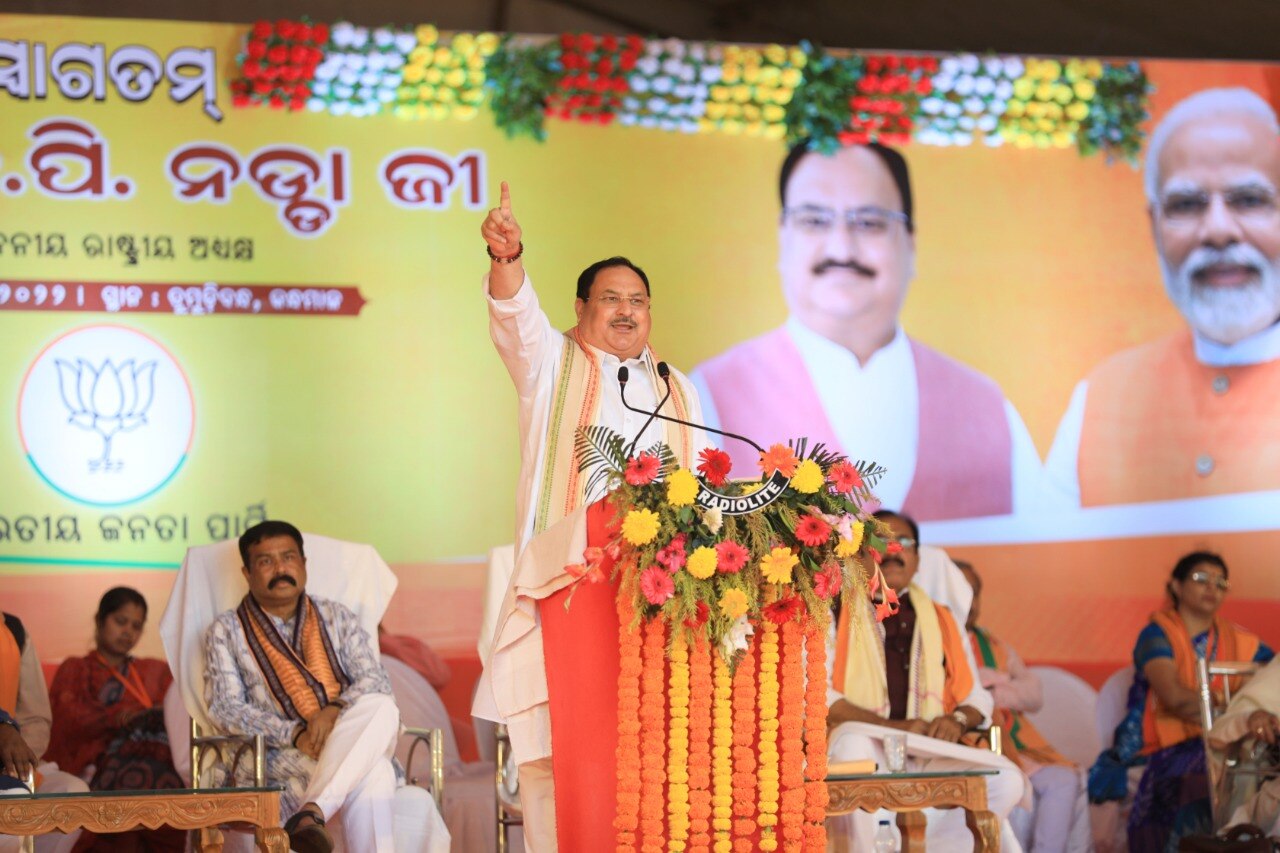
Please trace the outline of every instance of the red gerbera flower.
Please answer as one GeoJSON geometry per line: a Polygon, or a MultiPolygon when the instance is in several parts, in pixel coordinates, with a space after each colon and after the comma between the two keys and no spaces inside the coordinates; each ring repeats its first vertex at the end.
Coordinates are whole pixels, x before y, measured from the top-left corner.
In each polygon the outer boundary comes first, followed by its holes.
{"type": "Polygon", "coordinates": [[[838,494],[850,494],[854,489],[862,486],[863,482],[862,478],[856,467],[847,461],[841,461],[831,466],[828,472],[828,480],[838,494]]]}
{"type": "Polygon", "coordinates": [[[702,450],[699,455],[700,462],[697,467],[698,472],[702,474],[710,485],[715,486],[723,485],[726,481],[732,465],[731,458],[725,451],[710,447],[702,450]]]}
{"type": "Polygon", "coordinates": [[[760,467],[766,477],[771,476],[775,470],[779,471],[788,478],[794,475],[798,460],[791,448],[783,444],[775,444],[762,454],[759,463],[760,467]]]}
{"type": "Polygon", "coordinates": [[[642,453],[628,461],[624,477],[627,483],[634,486],[647,485],[655,480],[660,468],[660,460],[656,455],[648,453],[642,453]]]}
{"type": "Polygon", "coordinates": [[[832,528],[826,521],[816,515],[807,515],[800,520],[794,531],[797,539],[802,543],[810,547],[818,547],[827,541],[831,536],[832,528]]]}
{"type": "Polygon", "coordinates": [[[685,626],[692,630],[696,630],[709,620],[710,610],[706,602],[699,600],[696,604],[696,611],[694,615],[687,618],[684,621],[685,626]]]}
{"type": "Polygon", "coordinates": [[[654,605],[660,605],[674,595],[674,583],[670,575],[659,567],[652,566],[641,574],[640,581],[641,590],[648,602],[654,605]]]}
{"type": "Polygon", "coordinates": [[[717,544],[715,548],[717,555],[717,572],[725,574],[731,574],[738,573],[745,565],[749,557],[749,553],[745,547],[733,541],[727,540],[717,544]]]}
{"type": "Polygon", "coordinates": [[[781,625],[793,619],[803,606],[801,600],[795,596],[790,596],[774,602],[764,607],[761,613],[765,618],[776,624],[781,625]]]}

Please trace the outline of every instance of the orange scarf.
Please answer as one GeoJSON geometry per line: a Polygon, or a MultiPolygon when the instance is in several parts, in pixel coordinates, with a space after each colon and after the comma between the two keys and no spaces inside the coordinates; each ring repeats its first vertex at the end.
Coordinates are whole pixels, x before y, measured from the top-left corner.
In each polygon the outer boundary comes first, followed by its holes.
{"type": "Polygon", "coordinates": [[[308,595],[300,595],[291,642],[286,642],[269,617],[250,595],[246,595],[236,611],[249,647],[273,696],[286,715],[295,720],[307,721],[322,708],[336,700],[351,682],[341,667],[320,613],[308,595]]]}
{"type": "Polygon", "coordinates": [[[14,635],[7,627],[0,629],[0,707],[12,716],[16,716],[16,703],[19,687],[21,664],[21,650],[14,635]]]}
{"type": "MultiPolygon", "coordinates": [[[[1143,721],[1144,756],[1202,735],[1202,727],[1166,712],[1155,690],[1148,690],[1143,721]]],[[[1197,657],[1192,639],[1183,621],[1171,607],[1152,614],[1151,620],[1161,628],[1172,646],[1179,684],[1190,690],[1198,691],[1196,668],[1197,657]]],[[[1209,661],[1252,661],[1259,647],[1259,638],[1221,617],[1215,617],[1210,636],[1207,657],[1209,661]]],[[[1216,677],[1212,686],[1213,693],[1219,700],[1222,696],[1221,677],[1216,677]]],[[[1231,680],[1232,691],[1238,689],[1242,680],[1234,676],[1231,680]]]]}
{"type": "MultiPolygon", "coordinates": [[[[1021,766],[1020,756],[1041,765],[1055,765],[1074,766],[1073,762],[1061,755],[1032,724],[1023,713],[1004,708],[996,708],[992,720],[993,724],[1001,726],[1003,754],[1021,766]]],[[[1008,672],[1008,648],[997,638],[978,626],[970,630],[971,644],[976,657],[982,665],[1000,672],[1008,672]]]]}

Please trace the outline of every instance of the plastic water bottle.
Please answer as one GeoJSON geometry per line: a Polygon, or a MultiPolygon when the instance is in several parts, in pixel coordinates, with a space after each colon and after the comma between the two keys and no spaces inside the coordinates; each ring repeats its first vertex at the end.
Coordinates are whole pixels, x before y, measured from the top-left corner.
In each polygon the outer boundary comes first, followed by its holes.
{"type": "Polygon", "coordinates": [[[881,820],[874,839],[874,849],[875,853],[898,853],[899,849],[898,841],[889,820],[881,820]]]}

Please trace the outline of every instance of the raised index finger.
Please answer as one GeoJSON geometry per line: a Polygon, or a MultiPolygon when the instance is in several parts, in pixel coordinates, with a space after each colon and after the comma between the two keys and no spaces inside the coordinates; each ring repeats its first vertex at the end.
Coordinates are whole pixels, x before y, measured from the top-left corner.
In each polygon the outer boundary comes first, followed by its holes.
{"type": "Polygon", "coordinates": [[[508,182],[501,182],[500,199],[500,208],[504,216],[511,216],[511,200],[508,182]]]}

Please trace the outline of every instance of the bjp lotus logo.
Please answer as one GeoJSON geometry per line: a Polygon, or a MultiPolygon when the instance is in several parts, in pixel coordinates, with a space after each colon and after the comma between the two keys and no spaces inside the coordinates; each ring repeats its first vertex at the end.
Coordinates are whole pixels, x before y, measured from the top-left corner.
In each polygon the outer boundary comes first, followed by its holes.
{"type": "Polygon", "coordinates": [[[95,506],[118,506],[135,502],[153,494],[174,478],[185,462],[194,436],[195,411],[190,383],[174,356],[159,342],[135,329],[116,325],[97,325],[76,329],[53,340],[37,355],[21,385],[18,409],[19,436],[31,466],[43,482],[65,496],[95,506]]]}
{"type": "Polygon", "coordinates": [[[82,358],[73,363],[55,358],[62,401],[69,413],[68,422],[82,429],[96,432],[102,439],[102,455],[90,463],[91,470],[117,468],[124,463],[111,459],[112,438],[118,433],[131,431],[147,424],[147,412],[153,400],[156,364],[154,360],[138,364],[131,358],[117,365],[105,360],[97,369],[82,358]]]}

